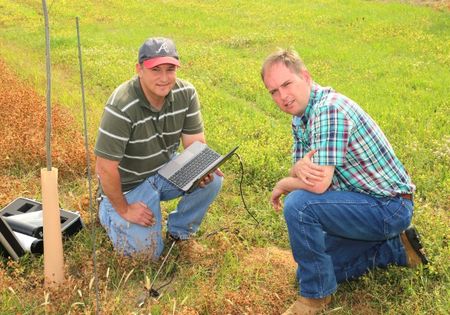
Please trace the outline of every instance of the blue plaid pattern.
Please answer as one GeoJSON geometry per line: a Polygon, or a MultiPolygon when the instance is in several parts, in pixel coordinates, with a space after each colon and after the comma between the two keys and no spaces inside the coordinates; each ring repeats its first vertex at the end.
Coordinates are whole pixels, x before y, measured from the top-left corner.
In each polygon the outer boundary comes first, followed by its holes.
{"type": "Polygon", "coordinates": [[[376,196],[394,196],[401,193],[414,193],[415,187],[402,164],[398,159],[386,137],[374,120],[353,101],[329,88],[313,84],[309,102],[304,114],[300,117],[294,116],[292,122],[292,127],[294,140],[293,151],[293,163],[302,158],[312,149],[319,149],[313,157],[313,162],[319,165],[335,165],[335,170],[330,190],[352,191],[364,193],[376,196]]]}

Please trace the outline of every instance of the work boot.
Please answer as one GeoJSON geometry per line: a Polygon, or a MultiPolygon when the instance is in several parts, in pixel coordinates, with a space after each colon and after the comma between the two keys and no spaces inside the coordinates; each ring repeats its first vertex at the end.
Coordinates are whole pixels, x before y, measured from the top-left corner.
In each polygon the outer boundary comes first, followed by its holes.
{"type": "Polygon", "coordinates": [[[176,242],[176,248],[177,246],[180,254],[180,258],[185,259],[191,260],[193,259],[197,259],[203,256],[206,252],[206,250],[203,245],[202,245],[195,240],[193,239],[188,239],[184,240],[171,235],[172,234],[168,234],[168,239],[169,239],[176,242]]]}
{"type": "Polygon", "coordinates": [[[301,295],[282,315],[312,315],[317,314],[326,309],[327,305],[331,302],[331,296],[326,296],[328,297],[318,299],[301,297],[301,295]]]}
{"type": "Polygon", "coordinates": [[[180,251],[180,257],[183,258],[190,260],[195,259],[197,259],[203,256],[206,252],[206,251],[205,247],[193,239],[188,239],[186,240],[181,240],[177,242],[178,247],[180,251]]]}
{"type": "Polygon", "coordinates": [[[417,267],[420,264],[427,264],[428,262],[423,246],[420,241],[420,237],[416,229],[412,226],[408,228],[400,234],[400,238],[405,250],[406,255],[407,259],[407,266],[411,268],[417,267]]]}

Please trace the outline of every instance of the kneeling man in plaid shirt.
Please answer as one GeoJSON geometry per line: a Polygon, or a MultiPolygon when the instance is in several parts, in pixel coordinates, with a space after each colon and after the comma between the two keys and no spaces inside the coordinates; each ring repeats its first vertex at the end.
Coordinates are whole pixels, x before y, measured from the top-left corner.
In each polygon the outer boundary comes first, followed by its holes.
{"type": "Polygon", "coordinates": [[[325,309],[337,287],[338,283],[359,277],[371,269],[378,267],[386,267],[391,264],[413,267],[427,262],[417,231],[410,225],[413,213],[413,194],[415,186],[381,129],[375,122],[358,104],[329,87],[323,87],[314,82],[305,66],[296,52],[291,50],[280,50],[267,57],[262,66],[261,77],[272,98],[282,111],[292,115],[293,147],[293,166],[288,177],[281,179],[272,190],[271,202],[276,211],[282,208],[280,197],[285,194],[284,213],[294,258],[298,265],[299,298],[284,314],[315,314],[325,309]]]}

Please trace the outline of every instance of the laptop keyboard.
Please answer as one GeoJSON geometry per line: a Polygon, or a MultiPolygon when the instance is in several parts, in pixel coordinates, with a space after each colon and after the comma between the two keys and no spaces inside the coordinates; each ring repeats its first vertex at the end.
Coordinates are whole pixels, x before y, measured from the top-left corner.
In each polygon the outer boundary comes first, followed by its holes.
{"type": "Polygon", "coordinates": [[[202,173],[205,168],[221,157],[221,155],[207,147],[203,150],[195,157],[187,163],[169,178],[170,181],[174,183],[179,187],[183,187],[195,178],[202,173]]]}

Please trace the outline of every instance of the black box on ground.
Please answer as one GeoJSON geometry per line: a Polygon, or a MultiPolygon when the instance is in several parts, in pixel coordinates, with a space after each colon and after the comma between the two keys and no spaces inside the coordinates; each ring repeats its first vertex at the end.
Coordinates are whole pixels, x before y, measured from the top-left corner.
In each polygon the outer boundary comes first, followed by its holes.
{"type": "MultiPolygon", "coordinates": [[[[43,249],[42,242],[43,238],[42,209],[42,204],[35,200],[21,197],[16,199],[1,210],[0,211],[0,216],[6,224],[14,233],[14,235],[19,241],[25,251],[29,251],[35,254],[43,254],[43,249]]],[[[75,212],[60,209],[61,231],[64,238],[70,237],[80,231],[84,226],[79,214],[75,212]]],[[[4,242],[0,242],[0,254],[4,256],[10,256],[17,260],[17,252],[13,255],[9,254],[4,242]]],[[[9,234],[5,227],[5,234],[9,234]]]]}

